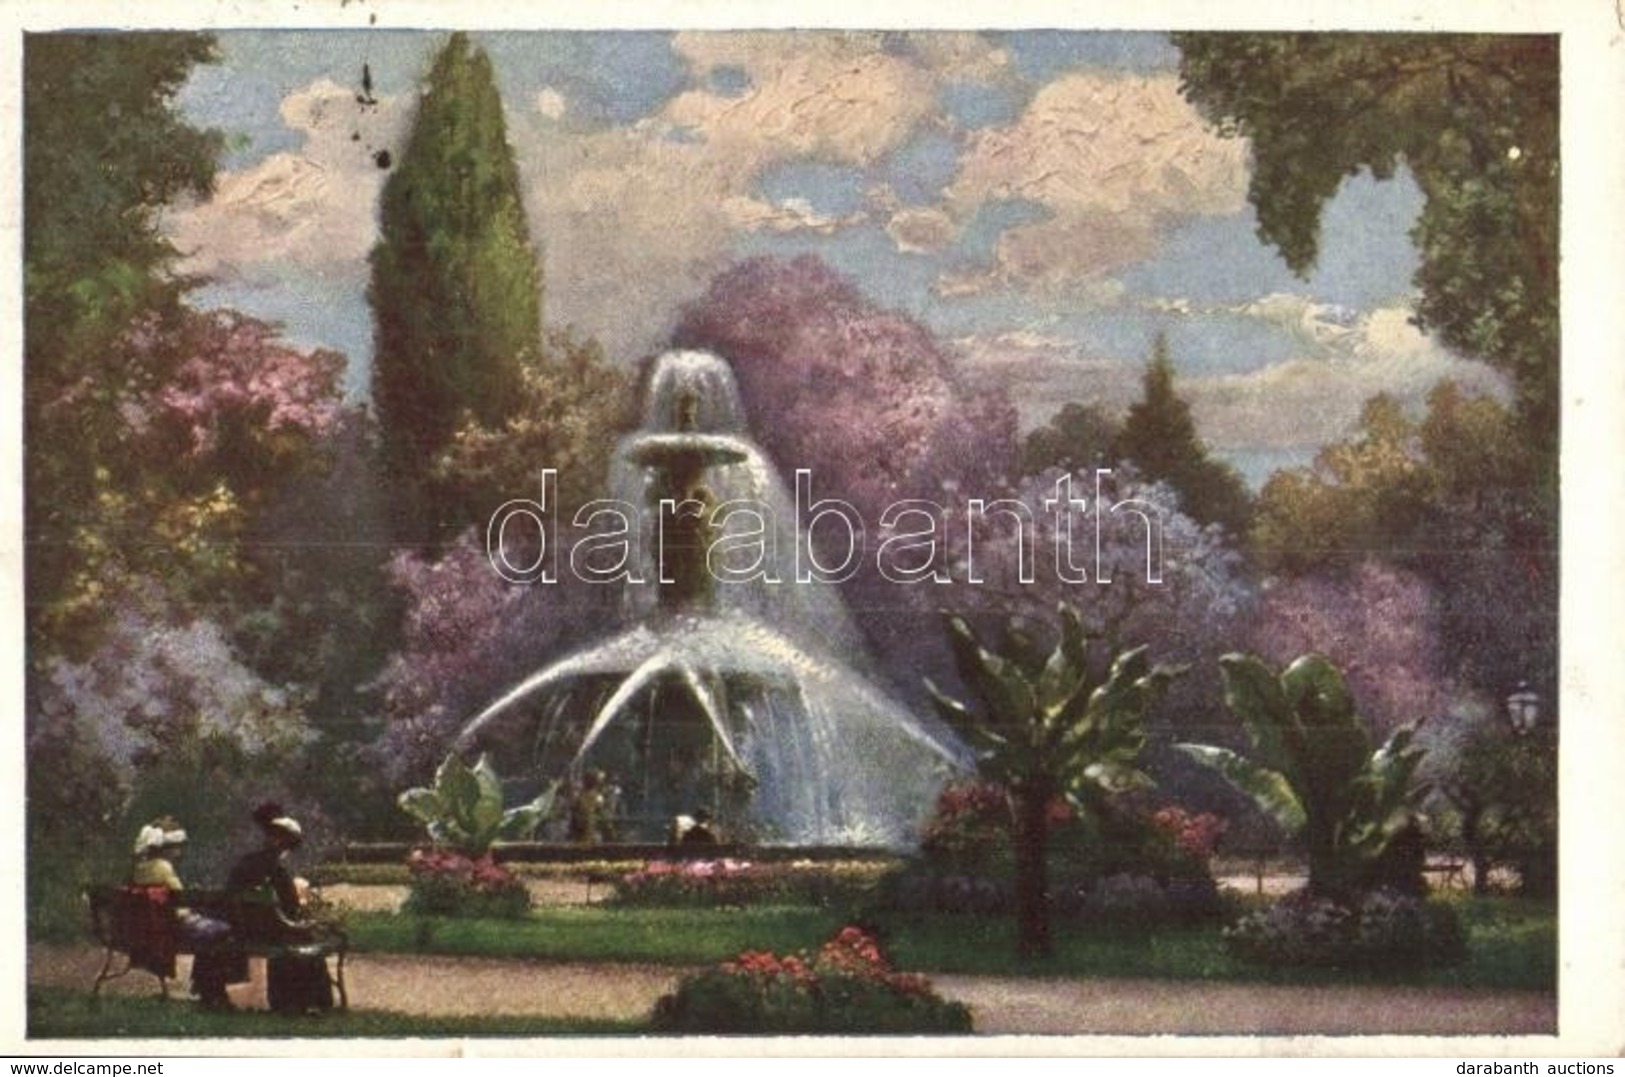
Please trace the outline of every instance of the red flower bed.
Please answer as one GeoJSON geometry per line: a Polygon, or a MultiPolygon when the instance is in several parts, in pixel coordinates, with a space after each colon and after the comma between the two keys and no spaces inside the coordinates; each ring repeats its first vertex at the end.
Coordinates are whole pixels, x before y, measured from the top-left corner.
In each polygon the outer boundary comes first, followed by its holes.
{"type": "Polygon", "coordinates": [[[669,1032],[761,1034],[767,1033],[850,1034],[966,1033],[971,1029],[970,1013],[963,1005],[939,997],[924,976],[896,971],[875,939],[858,927],[848,926],[824,943],[815,954],[778,955],[765,951],[746,951],[714,968],[685,978],[674,994],[661,998],[653,1018],[657,1030],[669,1032]]]}

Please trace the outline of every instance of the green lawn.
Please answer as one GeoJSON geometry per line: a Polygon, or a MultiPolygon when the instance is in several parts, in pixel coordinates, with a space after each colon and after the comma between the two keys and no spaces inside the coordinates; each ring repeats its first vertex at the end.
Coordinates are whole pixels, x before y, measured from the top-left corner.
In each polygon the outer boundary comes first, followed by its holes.
{"type": "MultiPolygon", "coordinates": [[[[1007,920],[945,915],[880,917],[875,923],[898,965],[910,972],[1155,979],[1222,982],[1417,984],[1473,989],[1556,990],[1556,921],[1553,903],[1459,896],[1456,905],[1470,933],[1470,959],[1460,967],[1401,975],[1343,970],[1275,970],[1242,964],[1226,952],[1217,926],[1168,929],[1149,935],[1077,928],[1062,921],[1056,923],[1057,954],[1045,962],[1022,961],[1015,957],[1013,927],[1007,920]]],[[[837,912],[806,907],[735,909],[648,909],[548,906],[523,921],[460,921],[359,913],[350,918],[351,943],[356,951],[534,958],[573,961],[700,965],[731,957],[743,949],[765,949],[783,953],[814,948],[845,922],[837,912]]],[[[95,1001],[82,989],[28,989],[28,1035],[39,1038],[183,1038],[567,1036],[632,1035],[648,1032],[644,1021],[493,1017],[433,1018],[364,1010],[299,1020],[257,1011],[213,1015],[183,1002],[150,997],[109,996],[95,1001]]]]}
{"type": "MultiPolygon", "coordinates": [[[[1263,968],[1240,962],[1226,953],[1218,926],[1167,928],[1148,935],[1056,923],[1057,954],[1045,962],[1024,961],[1015,955],[1014,930],[1010,920],[948,915],[893,915],[874,918],[899,966],[910,971],[1069,977],[1141,977],[1212,981],[1318,983],[1402,983],[1490,989],[1556,990],[1556,920],[1552,903],[1461,897],[1456,902],[1470,935],[1468,962],[1454,968],[1402,974],[1371,970],[1290,970],[1263,968]]],[[[462,921],[377,914],[355,915],[350,924],[352,946],[363,951],[534,957],[557,960],[696,965],[726,959],[747,948],[784,953],[814,948],[845,922],[839,912],[805,907],[769,907],[746,909],[627,909],[584,907],[541,908],[523,922],[462,921]]]]}
{"type": "Polygon", "coordinates": [[[648,1033],[644,1022],[504,1016],[480,1017],[424,1017],[377,1011],[332,1012],[319,1017],[288,1017],[260,1010],[222,1014],[203,1011],[188,1000],[165,1000],[157,996],[107,996],[93,1000],[85,990],[61,988],[29,988],[27,1000],[29,1037],[50,1039],[131,1038],[176,1039],[217,1038],[262,1039],[295,1038],[428,1038],[583,1036],[622,1036],[648,1033]]]}
{"type": "Polygon", "coordinates": [[[353,951],[430,953],[496,957],[539,957],[562,961],[637,962],[670,965],[706,964],[728,958],[745,949],[764,949],[787,952],[818,945],[844,923],[838,913],[816,908],[774,906],[744,909],[640,909],[558,906],[539,909],[524,921],[462,920],[377,913],[352,915],[347,924],[353,951]]]}
{"type": "Polygon", "coordinates": [[[1166,928],[1147,935],[1056,927],[1056,955],[1044,962],[1024,961],[1016,956],[1014,925],[1007,921],[973,920],[941,916],[911,918],[889,924],[891,951],[902,968],[931,972],[1076,977],[1156,978],[1181,980],[1321,984],[1344,983],[1407,984],[1486,989],[1556,991],[1556,920],[1551,903],[1529,903],[1505,899],[1461,899],[1456,906],[1469,932],[1469,959],[1456,967],[1405,973],[1380,970],[1270,968],[1245,963],[1228,954],[1217,926],[1166,928]]]}

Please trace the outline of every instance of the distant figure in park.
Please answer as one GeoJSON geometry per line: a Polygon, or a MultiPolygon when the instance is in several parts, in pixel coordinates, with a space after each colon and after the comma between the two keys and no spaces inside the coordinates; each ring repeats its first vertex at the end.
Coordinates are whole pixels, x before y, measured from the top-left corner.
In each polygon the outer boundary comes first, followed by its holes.
{"type": "Polygon", "coordinates": [[[605,841],[611,842],[620,841],[619,825],[623,795],[623,790],[617,778],[612,773],[604,781],[602,791],[603,806],[602,819],[602,836],[605,841]]]}
{"type": "MultiPolygon", "coordinates": [[[[136,838],[130,884],[139,887],[158,887],[173,893],[183,892],[185,888],[173,863],[184,851],[189,837],[176,819],[166,815],[143,827],[136,838]]],[[[176,937],[186,949],[195,950],[221,944],[230,933],[230,924],[183,906],[173,908],[173,920],[176,937]]],[[[217,974],[218,966],[194,961],[192,991],[206,1009],[231,1009],[225,980],[217,974]]]]}
{"type": "Polygon", "coordinates": [[[605,776],[602,770],[591,770],[584,776],[581,787],[572,800],[569,823],[569,839],[578,844],[596,844],[603,840],[606,811],[606,804],[603,788],[605,776]]]}
{"type": "Polygon", "coordinates": [[[673,835],[678,846],[683,847],[709,846],[718,844],[718,837],[713,825],[711,812],[701,807],[691,816],[684,815],[678,816],[674,824],[673,835]]]}

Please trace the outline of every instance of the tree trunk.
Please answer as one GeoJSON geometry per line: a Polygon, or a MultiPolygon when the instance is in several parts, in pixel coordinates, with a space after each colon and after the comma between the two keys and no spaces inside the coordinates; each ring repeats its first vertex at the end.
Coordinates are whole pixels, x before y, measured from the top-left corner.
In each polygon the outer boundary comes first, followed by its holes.
{"type": "Polygon", "coordinates": [[[1013,791],[1015,854],[1015,893],[1019,955],[1026,957],[1048,957],[1052,952],[1048,882],[1047,877],[1048,791],[1042,787],[1013,791]]]}
{"type": "Polygon", "coordinates": [[[1485,895],[1489,889],[1489,877],[1492,861],[1481,834],[1483,808],[1476,803],[1463,807],[1461,815],[1462,840],[1473,872],[1473,892],[1478,895],[1485,895]]]}

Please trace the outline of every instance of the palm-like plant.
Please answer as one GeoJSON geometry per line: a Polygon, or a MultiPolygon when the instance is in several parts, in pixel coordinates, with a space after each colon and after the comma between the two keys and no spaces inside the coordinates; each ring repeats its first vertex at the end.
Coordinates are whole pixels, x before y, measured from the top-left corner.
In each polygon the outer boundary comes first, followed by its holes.
{"type": "Polygon", "coordinates": [[[1422,867],[1395,862],[1417,851],[1401,838],[1418,834],[1418,807],[1427,789],[1415,776],[1424,751],[1413,744],[1413,728],[1401,728],[1375,751],[1342,674],[1330,660],[1312,653],[1295,660],[1279,676],[1254,655],[1230,654],[1221,659],[1226,705],[1242,721],[1254,749],[1252,758],[1215,746],[1181,744],[1178,749],[1216,770],[1256,803],[1288,833],[1303,840],[1309,860],[1309,889],[1330,897],[1347,896],[1383,882],[1416,883],[1402,875],[1422,867]]]}
{"type": "Polygon", "coordinates": [[[495,841],[527,838],[551,809],[557,785],[548,788],[532,802],[505,810],[500,778],[484,754],[471,768],[455,754],[449,755],[437,769],[433,786],[409,789],[398,796],[398,805],[424,825],[432,842],[479,856],[487,852],[495,841]]]}
{"type": "Polygon", "coordinates": [[[1011,621],[1006,627],[1002,653],[984,646],[964,619],[950,615],[947,624],[959,676],[975,703],[954,700],[926,681],[940,715],[976,749],[980,776],[1003,786],[1009,794],[1015,852],[1018,947],[1023,955],[1039,956],[1051,952],[1046,855],[1052,802],[1062,796],[1079,812],[1100,819],[1111,796],[1152,783],[1136,762],[1147,741],[1142,718],[1179,670],[1150,664],[1144,646],[1116,654],[1109,644],[1088,638],[1076,609],[1061,604],[1059,642],[1046,654],[1011,621]]]}

